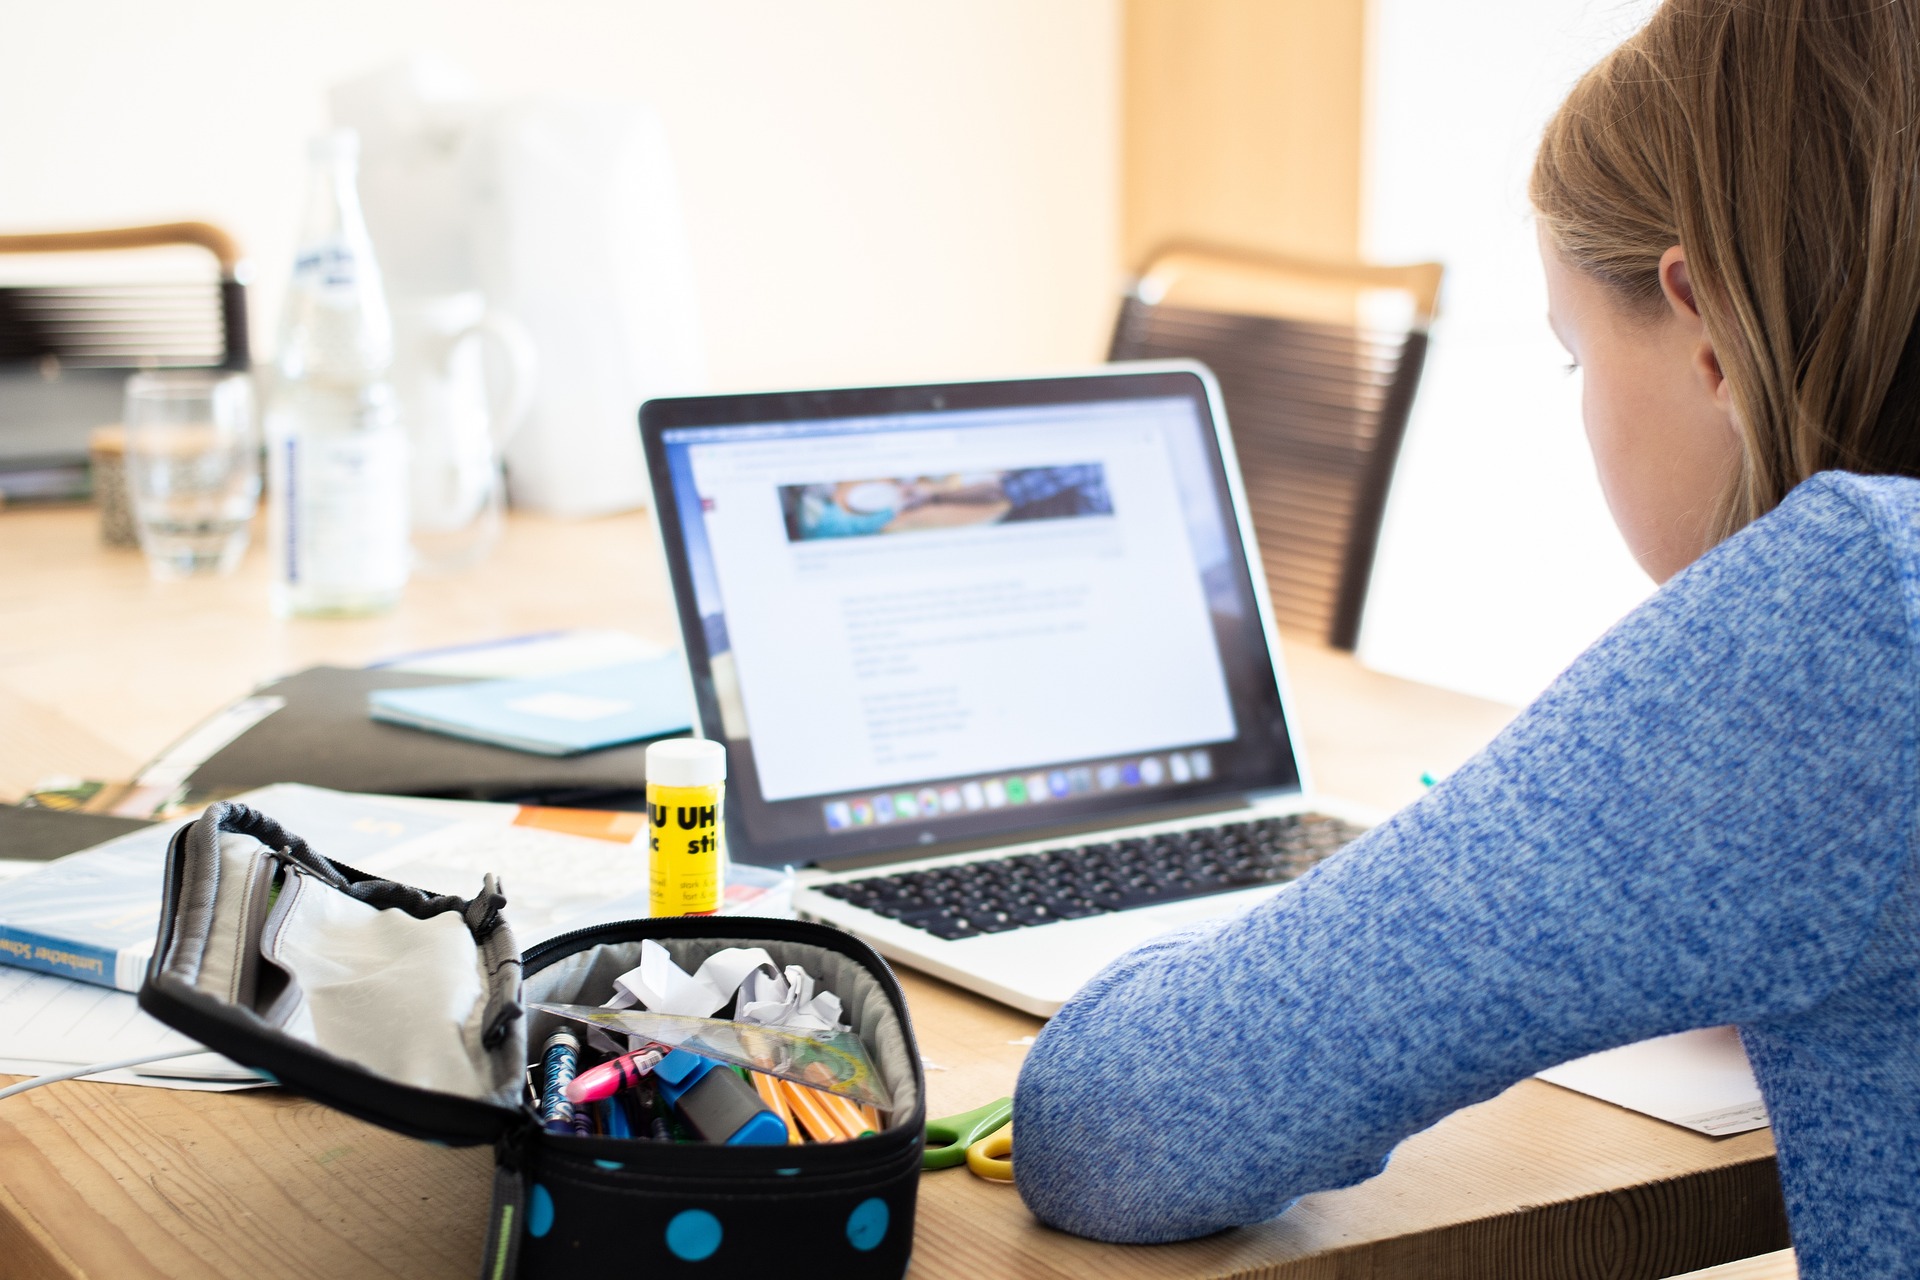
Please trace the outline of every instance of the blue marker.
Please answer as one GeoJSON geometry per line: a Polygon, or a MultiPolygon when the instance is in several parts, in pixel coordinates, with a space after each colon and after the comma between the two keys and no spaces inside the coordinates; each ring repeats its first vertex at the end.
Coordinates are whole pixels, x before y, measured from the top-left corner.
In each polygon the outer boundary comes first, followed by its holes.
{"type": "Polygon", "coordinates": [[[681,1049],[671,1052],[653,1071],[659,1096],[704,1141],[734,1145],[785,1145],[788,1141],[787,1125],[762,1102],[756,1090],[732,1070],[711,1059],[681,1049]]]}
{"type": "Polygon", "coordinates": [[[549,1132],[564,1133],[577,1133],[575,1105],[566,1097],[565,1089],[577,1073],[580,1043],[576,1036],[565,1030],[558,1030],[549,1037],[543,1049],[543,1088],[541,1106],[541,1118],[549,1132]]]}

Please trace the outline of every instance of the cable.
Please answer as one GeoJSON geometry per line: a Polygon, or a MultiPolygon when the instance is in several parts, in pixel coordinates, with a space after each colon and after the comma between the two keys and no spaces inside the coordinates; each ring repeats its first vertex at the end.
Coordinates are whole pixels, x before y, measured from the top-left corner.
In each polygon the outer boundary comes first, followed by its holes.
{"type": "Polygon", "coordinates": [[[49,1084],[157,1062],[201,1055],[207,1052],[203,1047],[189,1050],[154,1053],[108,1062],[79,1066],[29,1079],[0,1090],[0,1100],[49,1084]]]}

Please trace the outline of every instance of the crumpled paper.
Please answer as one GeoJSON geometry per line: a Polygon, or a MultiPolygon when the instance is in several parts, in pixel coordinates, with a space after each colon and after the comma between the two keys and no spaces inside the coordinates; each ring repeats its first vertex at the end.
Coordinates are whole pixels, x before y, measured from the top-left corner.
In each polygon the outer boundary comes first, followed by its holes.
{"type": "Polygon", "coordinates": [[[651,939],[642,941],[641,964],[615,979],[616,994],[603,1007],[625,1009],[638,1004],[652,1012],[693,1017],[712,1017],[739,993],[734,1020],[760,1025],[822,1031],[849,1030],[842,1020],[843,1004],[835,993],[818,990],[817,980],[798,964],[778,970],[765,948],[726,948],[709,956],[691,976],[679,967],[661,944],[651,939]]]}

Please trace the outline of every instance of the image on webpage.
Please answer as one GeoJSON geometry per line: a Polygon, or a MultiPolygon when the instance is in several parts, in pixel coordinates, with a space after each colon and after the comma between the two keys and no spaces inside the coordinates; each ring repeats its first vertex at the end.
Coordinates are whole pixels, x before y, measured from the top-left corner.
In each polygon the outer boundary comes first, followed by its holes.
{"type": "Polygon", "coordinates": [[[1028,521],[1112,515],[1113,511],[1104,471],[1097,462],[1062,466],[1017,468],[933,476],[875,478],[782,486],[779,493],[789,542],[906,533],[1028,521]]]}

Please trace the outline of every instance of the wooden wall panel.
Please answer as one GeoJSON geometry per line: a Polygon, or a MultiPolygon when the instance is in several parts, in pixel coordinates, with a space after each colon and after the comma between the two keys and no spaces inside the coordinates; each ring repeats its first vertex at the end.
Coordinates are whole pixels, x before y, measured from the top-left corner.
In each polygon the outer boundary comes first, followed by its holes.
{"type": "Polygon", "coordinates": [[[1172,239],[1197,239],[1280,252],[1344,258],[1357,257],[1360,237],[1366,0],[1125,0],[1122,251],[1126,268],[1137,268],[1149,252],[1172,239]]]}

